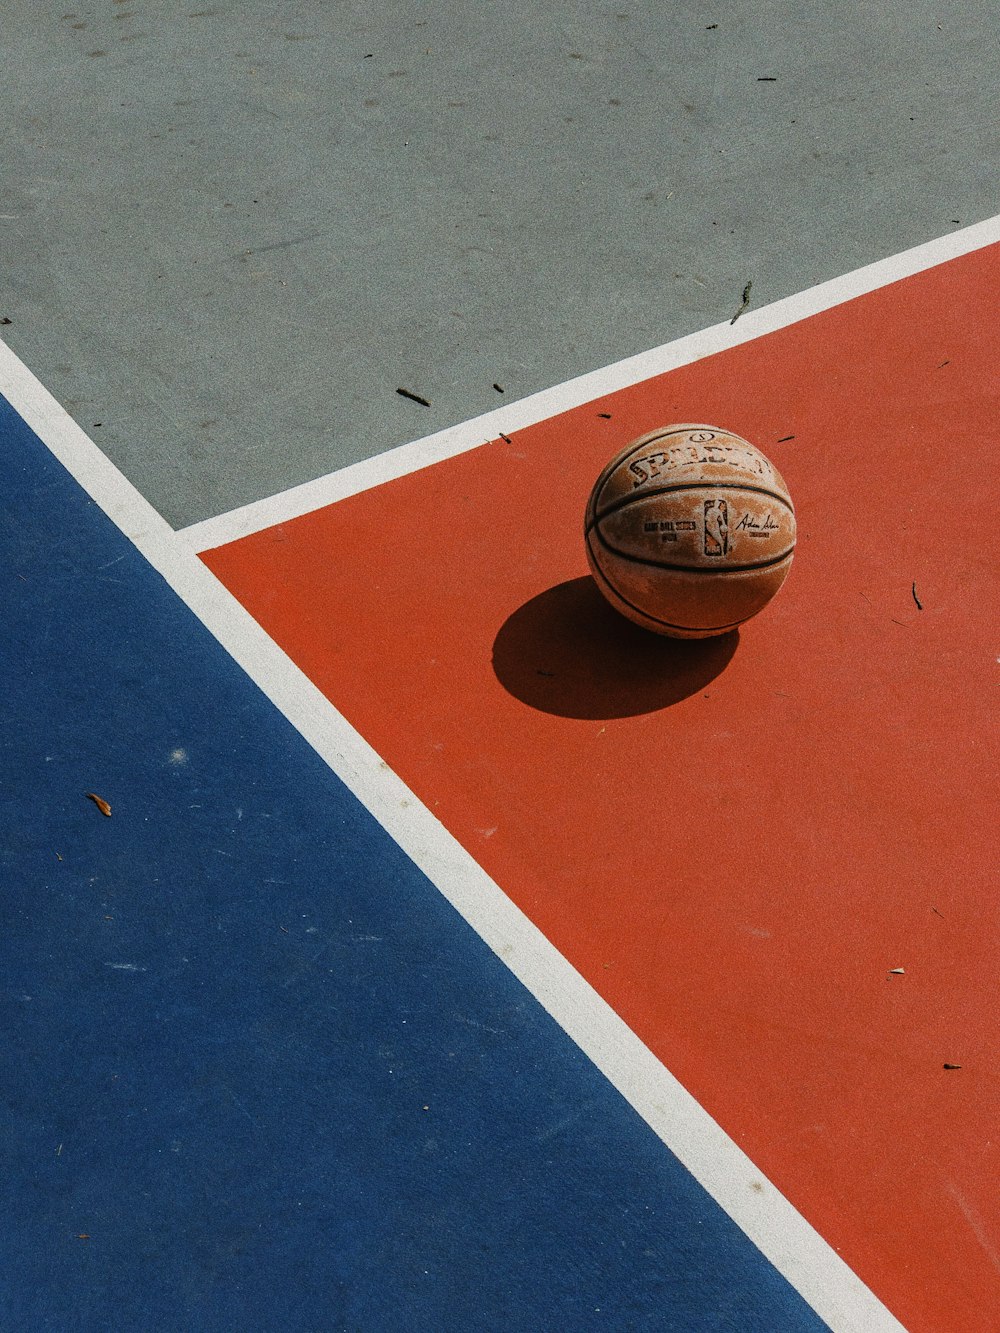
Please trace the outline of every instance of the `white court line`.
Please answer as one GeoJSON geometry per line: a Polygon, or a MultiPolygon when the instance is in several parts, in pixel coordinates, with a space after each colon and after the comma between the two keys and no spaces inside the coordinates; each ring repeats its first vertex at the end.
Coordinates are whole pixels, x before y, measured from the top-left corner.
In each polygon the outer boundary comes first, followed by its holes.
{"type": "MultiPolygon", "coordinates": [[[[108,460],[11,351],[0,342],[0,391],[92,498],[110,516],[197,617],[447,899],[742,1230],[835,1333],[904,1333],[902,1325],[617,1015],[391,770],[201,562],[190,539],[193,528],[177,534],[108,460]]],[[[713,330],[616,367],[518,405],[534,418],[663,369],[671,355],[692,358],[746,337],[713,330]]],[[[1000,218],[867,270],[869,288],[1000,239],[1000,218]],[[876,268],[882,282],[870,282],[876,268]]],[[[399,475],[476,444],[482,431],[457,429],[375,459],[364,477],[399,475]]],[[[753,336],[801,315],[811,302],[793,298],[762,311],[748,328],[753,336]]],[[[304,490],[326,504],[342,484],[335,476],[304,490]]],[[[813,291],[840,292],[840,300],[859,293],[852,278],[813,291]]]]}
{"type": "Polygon", "coordinates": [[[180,529],[194,550],[205,551],[304,514],[461,453],[595,399],[759,337],[1000,240],[999,215],[742,315],[735,323],[722,323],[572,380],[288,490],[180,529]]]}

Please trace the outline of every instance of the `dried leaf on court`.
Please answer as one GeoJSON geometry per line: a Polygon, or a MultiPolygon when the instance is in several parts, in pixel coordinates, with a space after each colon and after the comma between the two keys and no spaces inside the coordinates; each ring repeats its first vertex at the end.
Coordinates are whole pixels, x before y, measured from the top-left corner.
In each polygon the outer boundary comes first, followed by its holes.
{"type": "Polygon", "coordinates": [[[105,817],[110,817],[112,812],[110,804],[100,796],[92,792],[88,792],[86,795],[98,808],[105,817]]]}
{"type": "Polygon", "coordinates": [[[397,394],[424,406],[431,407],[430,403],[426,398],[407,389],[401,387],[396,390],[397,394]]]}

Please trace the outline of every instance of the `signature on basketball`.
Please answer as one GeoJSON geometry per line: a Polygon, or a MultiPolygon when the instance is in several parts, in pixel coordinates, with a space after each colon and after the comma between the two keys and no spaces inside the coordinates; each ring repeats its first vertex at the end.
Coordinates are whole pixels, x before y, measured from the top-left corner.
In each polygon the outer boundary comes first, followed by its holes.
{"type": "Polygon", "coordinates": [[[651,453],[630,463],[629,470],[633,477],[633,487],[636,488],[674,469],[699,464],[726,464],[757,477],[773,478],[773,470],[763,457],[740,446],[715,443],[703,444],[688,442],[651,453]]]}
{"type": "Polygon", "coordinates": [[[735,526],[736,531],[745,531],[755,537],[766,537],[779,530],[779,525],[774,522],[769,511],[762,523],[749,512],[744,514],[735,526]]]}

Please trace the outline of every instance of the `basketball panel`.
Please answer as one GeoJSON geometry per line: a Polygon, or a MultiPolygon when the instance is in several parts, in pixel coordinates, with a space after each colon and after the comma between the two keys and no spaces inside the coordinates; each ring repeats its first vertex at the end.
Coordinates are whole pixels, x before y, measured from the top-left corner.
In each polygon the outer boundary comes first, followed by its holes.
{"type": "Polygon", "coordinates": [[[628,497],[673,483],[724,482],[743,482],[775,491],[788,500],[788,492],[781,474],[760,451],[740,437],[715,427],[683,425],[666,427],[641,437],[615,457],[601,475],[592,493],[590,511],[597,520],[628,497]]]}
{"type": "Polygon", "coordinates": [[[595,538],[593,546],[589,537],[587,543],[588,562],[596,584],[607,601],[624,616],[634,623],[652,632],[669,637],[694,639],[710,637],[729,632],[737,627],[739,623],[708,627],[677,623],[671,619],[646,613],[640,606],[630,600],[612,581],[616,572],[611,561],[607,561],[607,553],[601,550],[595,538]]]}
{"type": "Polygon", "coordinates": [[[657,428],[633,440],[608,461],[592,488],[588,510],[588,520],[591,513],[595,514],[621,496],[617,483],[605,495],[605,490],[614,475],[622,468],[627,468],[632,459],[652,450],[658,445],[668,446],[682,441],[687,432],[704,430],[709,431],[715,428],[687,423],[678,423],[657,428]]]}
{"type": "Polygon", "coordinates": [[[612,589],[619,609],[639,623],[644,623],[643,616],[665,634],[680,630],[692,635],[726,632],[763,609],[783,584],[791,564],[791,554],[770,568],[740,572],[722,571],[711,577],[695,571],[667,569],[616,554],[604,547],[596,528],[587,540],[588,557],[603,592],[612,589]]]}
{"type": "Polygon", "coordinates": [[[789,556],[795,545],[796,526],[793,511],[777,497],[762,491],[706,484],[659,491],[624,503],[597,521],[596,529],[603,544],[618,555],[661,567],[703,571],[705,575],[743,569],[764,569],[789,556]]]}

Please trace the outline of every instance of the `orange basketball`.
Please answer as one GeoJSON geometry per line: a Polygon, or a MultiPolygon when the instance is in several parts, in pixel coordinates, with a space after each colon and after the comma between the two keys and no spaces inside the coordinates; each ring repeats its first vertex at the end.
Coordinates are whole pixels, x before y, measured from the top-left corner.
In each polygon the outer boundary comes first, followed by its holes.
{"type": "Polygon", "coordinates": [[[696,639],[726,633],[759,612],[780,588],[792,563],[796,531],[793,504],[781,475],[760,451],[739,436],[710,425],[676,424],[645,434],[616,455],[598,476],[587,505],[585,531],[588,559],[596,582],[608,601],[628,618],[658,634],[696,639]]]}

